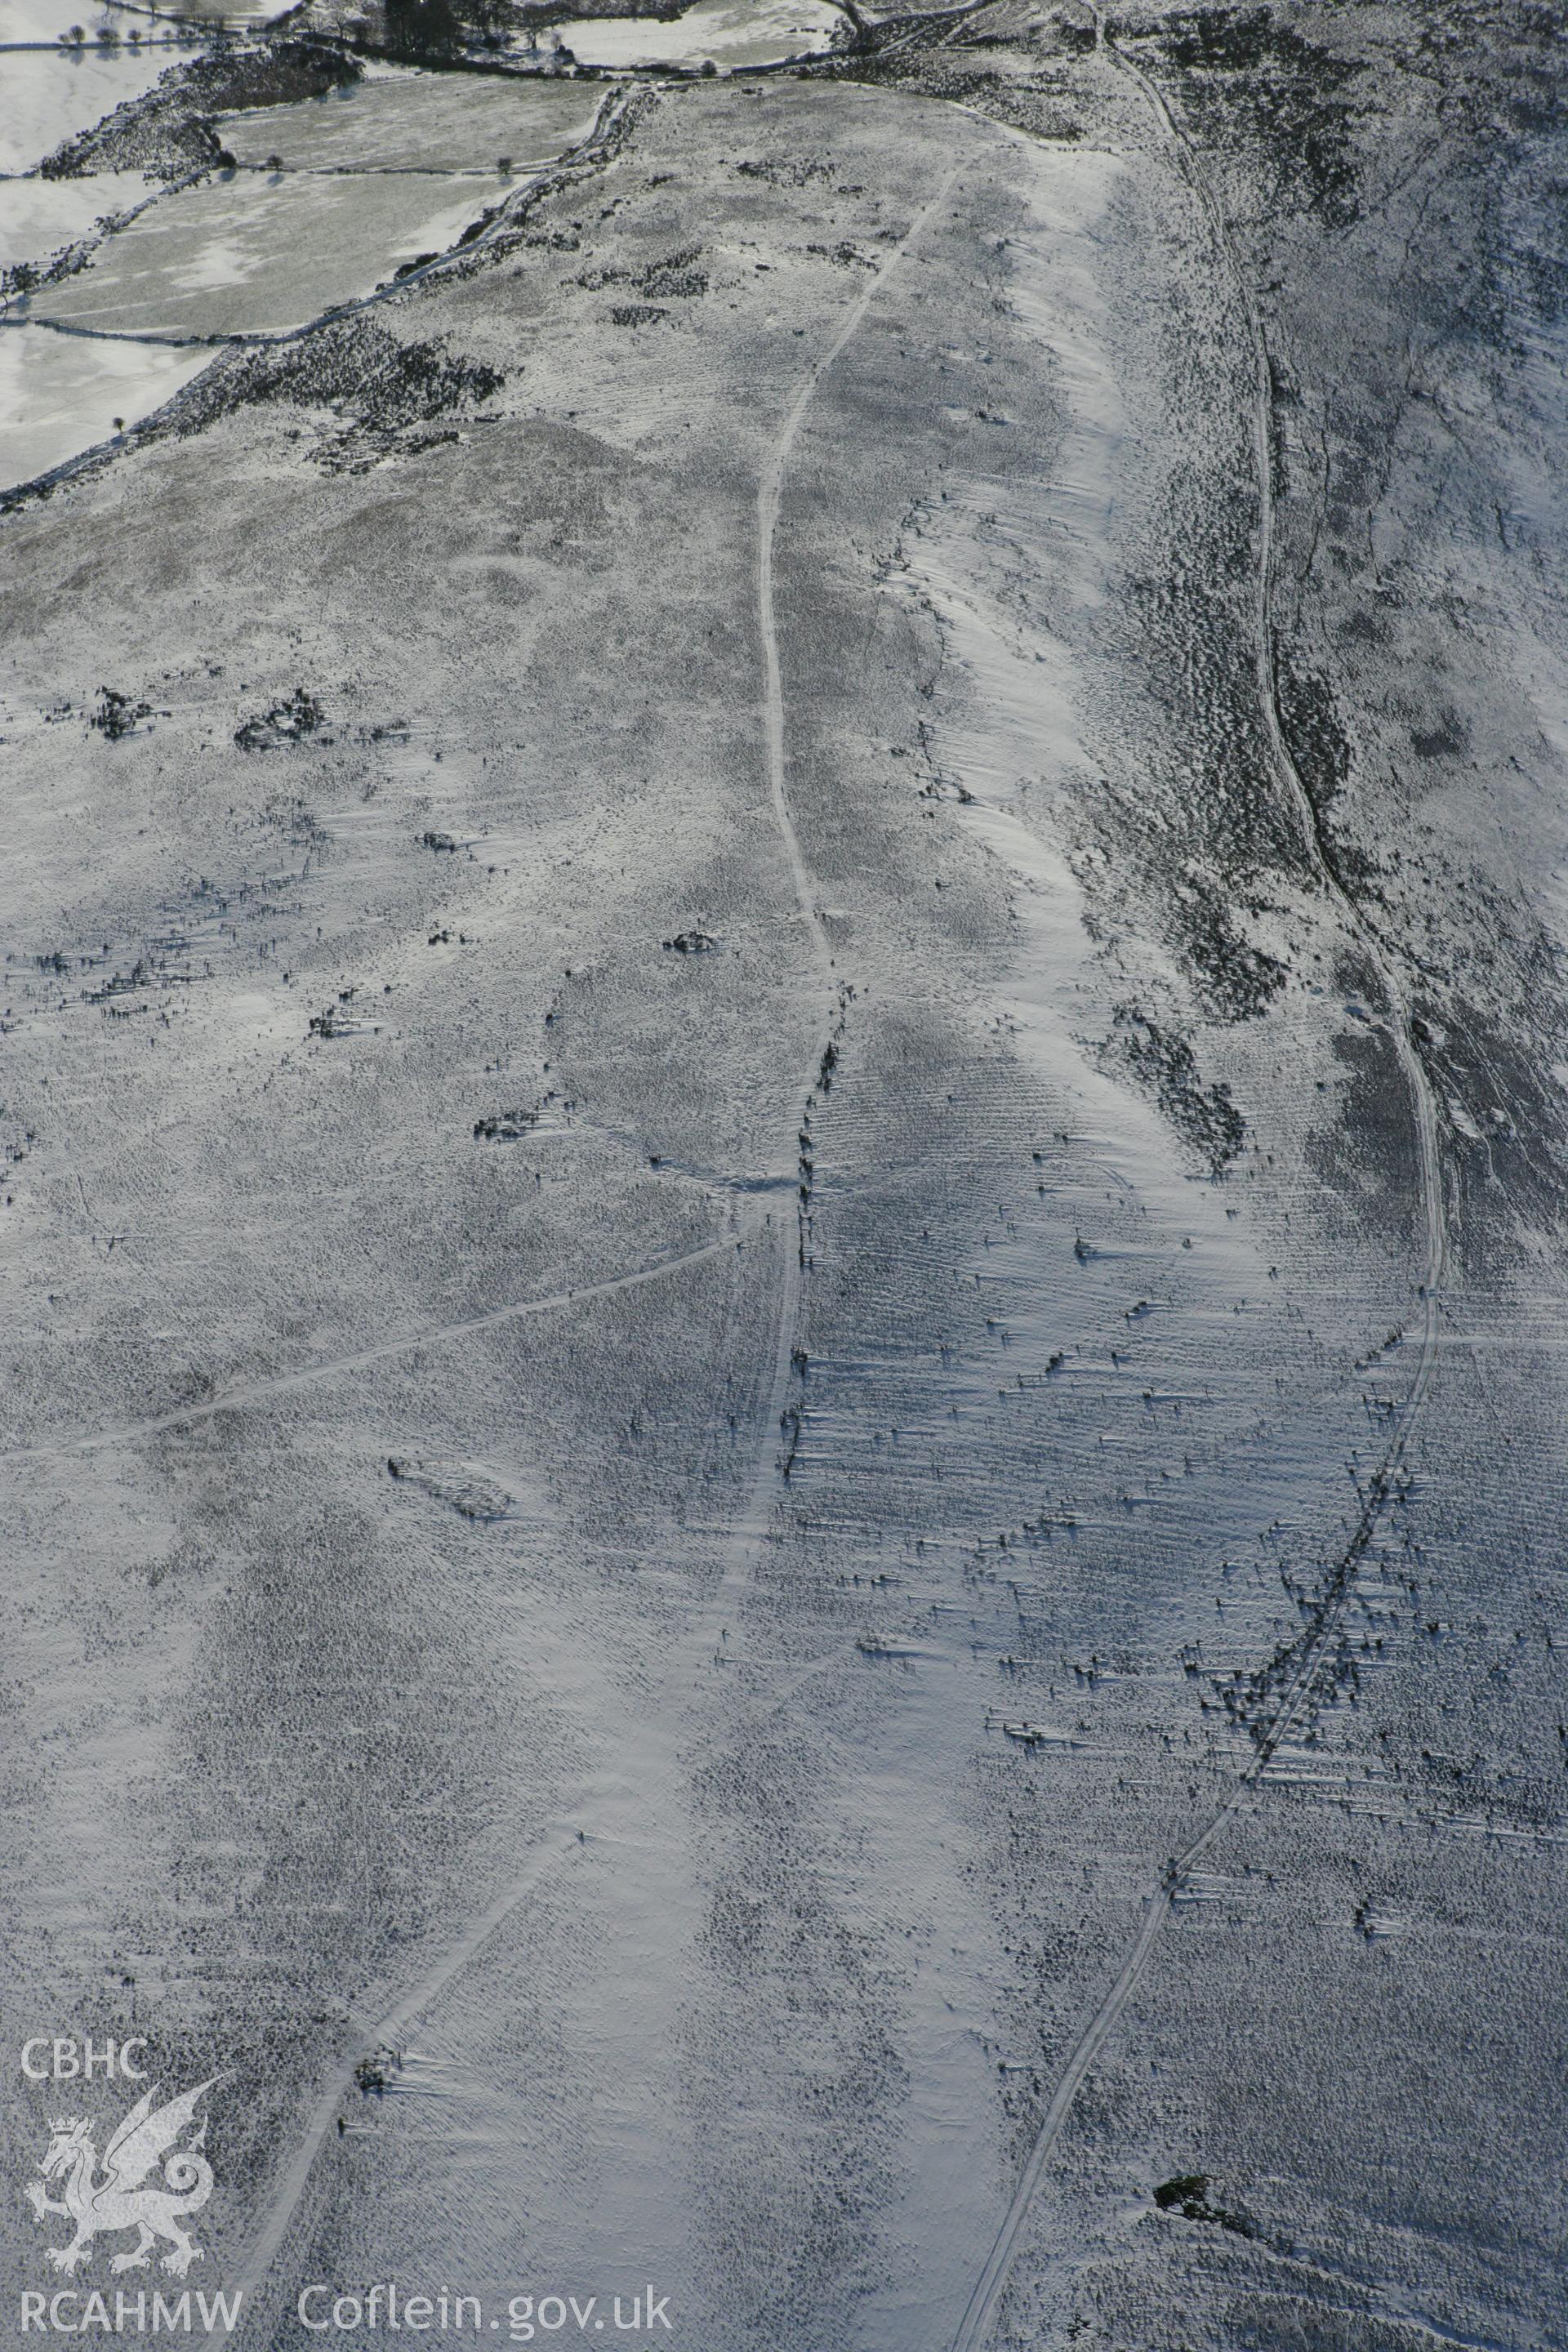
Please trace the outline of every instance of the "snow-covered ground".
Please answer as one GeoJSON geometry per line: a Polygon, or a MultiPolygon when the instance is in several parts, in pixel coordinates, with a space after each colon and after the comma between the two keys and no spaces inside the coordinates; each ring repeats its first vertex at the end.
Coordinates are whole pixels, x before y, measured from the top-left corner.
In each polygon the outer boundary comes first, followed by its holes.
{"type": "Polygon", "coordinates": [[[495,172],[499,157],[517,169],[548,159],[586,136],[604,100],[603,89],[574,81],[448,76],[409,69],[390,69],[320,99],[226,117],[221,129],[225,144],[240,163],[258,166],[276,157],[289,171],[495,172]]]}
{"type": "Polygon", "coordinates": [[[52,257],[74,247],[102,222],[129,215],[159,191],[158,184],[140,173],[102,173],[80,180],[47,180],[36,176],[0,181],[0,271],[9,270],[23,262],[46,269],[52,257]]]}
{"type": "Polygon", "coordinates": [[[573,19],[562,28],[563,40],[581,64],[617,69],[662,65],[694,67],[710,61],[721,70],[744,70],[826,49],[847,21],[842,11],[826,0],[698,0],[671,19],[641,21],[632,16],[573,19]]]}
{"type": "Polygon", "coordinates": [[[401,173],[265,176],[245,173],[171,194],[100,248],[90,266],[34,299],[30,315],[104,332],[173,340],[292,330],[334,305],[369,292],[400,263],[447,250],[498,193],[493,176],[485,185],[401,173]]]}
{"type": "Polygon", "coordinates": [[[25,49],[0,53],[0,68],[5,78],[5,96],[0,110],[0,173],[31,173],[66,140],[90,127],[121,103],[149,90],[170,66],[171,51],[165,46],[150,44],[142,48],[25,49]]]}
{"type": "MultiPolygon", "coordinates": [[[[815,71],[639,89],[569,162],[605,86],[396,71],[331,96],[223,114],[228,166],[166,195],[0,330],[25,427],[11,481],[173,400],[152,425],[0,520],[0,737],[8,773],[1,1248],[16,1810],[1,1847],[16,2034],[143,2034],[161,2082],[214,2086],[198,2283],[242,2291],[241,2346],[301,2347],[300,2288],[472,2294],[507,2341],[513,2296],[664,2296],[679,2352],[1271,2352],[1552,2346],[1564,2334],[1552,2147],[1562,2037],[1563,1031],[1563,327],[1546,254],[1557,176],[1550,45],[1497,16],[1444,46],[1361,5],[1118,20],[1000,5],[815,71]],[[309,324],[430,247],[451,257],[369,307],[309,324]],[[265,349],[159,344],[292,327],[265,349]]],[[[6,2137],[36,2164],[58,2090],[10,2076],[6,2137]]],[[[5,2291],[50,2284],[45,2234],[17,2200],[5,2291]]]]}
{"type": "MultiPolygon", "coordinates": [[[[591,134],[606,101],[600,88],[543,79],[471,82],[384,67],[370,77],[296,103],[257,107],[217,118],[228,159],[169,187],[142,172],[89,171],[79,177],[24,176],[0,182],[0,270],[24,265],[46,282],[14,281],[0,339],[0,490],[30,480],[105,439],[109,418],[137,425],[196,373],[200,358],[172,369],[161,354],[167,347],[216,345],[226,338],[286,333],[372,293],[397,272],[454,248],[483,216],[591,134]],[[104,338],[122,346],[106,357],[104,338]]],[[[54,73],[77,71],[65,55],[25,59],[54,73]]]]}
{"type": "Polygon", "coordinates": [[[75,47],[79,32],[85,47],[115,46],[135,33],[138,43],[174,38],[176,29],[166,23],[161,26],[146,13],[116,5],[72,6],[69,0],[0,0],[0,50],[59,42],[68,34],[75,47]]]}
{"type": "Polygon", "coordinates": [[[132,341],[89,341],[36,326],[0,331],[0,488],[35,479],[85,448],[107,441],[121,424],[133,425],[159,407],[208,363],[211,353],[132,341]]]}

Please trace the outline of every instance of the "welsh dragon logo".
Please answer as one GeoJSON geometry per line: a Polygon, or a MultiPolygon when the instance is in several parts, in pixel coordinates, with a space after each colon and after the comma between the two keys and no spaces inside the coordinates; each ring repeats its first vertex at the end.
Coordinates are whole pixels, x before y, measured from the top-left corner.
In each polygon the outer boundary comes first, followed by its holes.
{"type": "Polygon", "coordinates": [[[26,2183],[26,2193],[37,2220],[58,2214],[75,2223],[75,2235],[68,2244],[45,2250],[47,2262],[68,2274],[91,2258],[91,2241],[100,2234],[136,2230],[137,2244],[113,2257],[109,2267],[116,2273],[150,2265],[152,2251],[158,2239],[169,2241],[172,2251],[163,2257],[162,2268],[181,2276],[203,2255],[181,2223],[205,2205],[214,2186],[214,2172],[203,2150],[207,2126],[205,2116],[184,2147],[175,2146],[191,2126],[196,2106],[217,2076],[154,2109],[159,2086],[152,2086],[121,2120],[104,2151],[100,2175],[91,2117],[56,2119],[50,2142],[38,2168],[46,2181],[63,2180],[63,2198],[50,2199],[38,2180],[26,2183]],[[162,2159],[162,2179],[151,2177],[162,2159]]]}

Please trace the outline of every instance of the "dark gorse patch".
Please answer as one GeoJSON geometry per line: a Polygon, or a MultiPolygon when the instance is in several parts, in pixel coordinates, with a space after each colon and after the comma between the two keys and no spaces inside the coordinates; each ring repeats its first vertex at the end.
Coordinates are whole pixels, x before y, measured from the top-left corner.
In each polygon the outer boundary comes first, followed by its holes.
{"type": "Polygon", "coordinates": [[[177,429],[183,434],[196,432],[247,405],[279,403],[328,409],[351,428],[392,431],[431,422],[458,407],[492,398],[506,381],[501,371],[453,352],[446,337],[403,342],[374,320],[361,317],[333,320],[297,342],[239,353],[204,375],[178,412],[177,429]]]}
{"type": "Polygon", "coordinates": [[[320,733],[326,717],[320,703],[302,686],[266,711],[244,721],[235,733],[234,740],[240,749],[249,751],[281,749],[320,733]]]}

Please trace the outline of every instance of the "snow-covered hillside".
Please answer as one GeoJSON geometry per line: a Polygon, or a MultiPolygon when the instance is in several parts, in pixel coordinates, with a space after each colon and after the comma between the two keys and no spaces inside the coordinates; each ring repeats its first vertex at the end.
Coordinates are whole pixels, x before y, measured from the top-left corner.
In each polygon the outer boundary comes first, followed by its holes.
{"type": "Polygon", "coordinates": [[[163,2097],[212,2079],[191,2276],[49,2269],[68,2225],[23,2204],[57,2116],[90,2108],[100,2152],[141,2085],[8,2074],[10,2298],[225,2289],[256,2352],[312,2344],[335,2296],[471,2296],[500,2341],[605,2331],[690,2352],[1390,2352],[1558,2343],[1564,1809],[1562,1465],[1567,845],[1561,24],[1526,4],[818,9],[309,8],[260,28],[112,7],[81,35],[18,0],[15,177],[0,182],[0,747],[5,776],[0,1227],[10,1598],[7,2042],[139,2036],[163,2097]]]}

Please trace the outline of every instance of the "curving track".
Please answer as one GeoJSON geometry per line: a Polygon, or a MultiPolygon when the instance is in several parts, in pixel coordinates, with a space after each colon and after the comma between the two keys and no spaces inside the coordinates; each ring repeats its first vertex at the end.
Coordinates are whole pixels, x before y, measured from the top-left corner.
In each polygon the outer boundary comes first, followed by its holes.
{"type": "MultiPolygon", "coordinates": [[[[774,548],[785,471],[802,425],[821,383],[860,329],[873,303],[952,191],[961,167],[954,166],[849,309],[836,338],[805,374],[762,471],[756,500],[756,593],[763,680],[763,719],[770,795],[776,824],[790,868],[801,919],[810,936],[824,994],[823,1024],[807,1075],[800,1088],[796,1129],[808,1113],[823,1054],[835,1034],[834,958],[788,803],[785,708],[775,618],[774,548]]],[[[749,1496],[733,1556],[689,1646],[699,1652],[711,1646],[712,1627],[741,1595],[750,1580],[757,1545],[765,1538],[772,1498],[779,1477],[777,1433],[787,1408],[803,1292],[804,1235],[798,1247],[786,1249],[774,1318],[774,1365],[749,1496]]]]}
{"type": "Polygon", "coordinates": [[[1182,1881],[1257,1786],[1281,1743],[1305,1712],[1314,1681],[1336,1631],[1357,1565],[1375,1531],[1430,1387],[1437,1352],[1439,1304],[1447,1251],[1436,1105],[1414,1038],[1411,1010],[1402,978],[1382,950],[1339,877],[1331,850],[1288,743],[1281,722],[1272,620],[1276,533],[1269,436],[1271,390],[1267,348],[1257,303],[1216,200],[1190,142],[1157,88],[1107,32],[1095,10],[1100,48],[1139,91],[1176,152],[1180,169],[1205,213],[1218,257],[1233,283],[1254,361],[1253,434],[1258,503],[1258,553],[1254,593],[1254,650],[1258,700],[1277,782],[1295,810],[1306,853],[1321,887],[1379,979],[1414,1114],[1425,1234],[1424,1263],[1417,1285],[1422,1338],[1416,1368],[1393,1436],[1371,1481],[1351,1541],[1336,1563],[1321,1601],[1317,1622],[1291,1678],[1226,1802],[1173,1858],[1148,1900],[1139,1931],[1117,1978],[1083,2029],[1066,2063],[995,2241],[953,2339],[952,2352],[983,2352],[1007,2284],[1017,2246],[1054,2148],[1090,2067],[1135,1993],[1182,1881]]]}
{"type": "MultiPolygon", "coordinates": [[[[762,469],[756,500],[756,598],[763,677],[762,720],[771,802],[803,923],[811,938],[824,1003],[823,1028],[800,1098],[808,1103],[823,1048],[833,1032],[836,1005],[832,952],[788,804],[784,696],[775,615],[774,546],[785,472],[804,419],[822,381],[857,333],[877,297],[952,189],[960,167],[954,166],[850,307],[836,336],[805,373],[762,469]]],[[[749,1581],[780,1475],[776,1433],[788,1392],[802,1293],[802,1250],[785,1245],[774,1313],[774,1363],[746,1503],[726,1574],[676,1654],[675,1672],[711,1649],[716,1623],[749,1581]]],[[[577,1835],[607,1800],[590,1784],[575,1791],[570,1807],[533,1842],[521,1870],[435,1959],[427,1973],[380,2018],[364,2023],[365,2044],[395,2043],[500,1930],[552,1866],[578,1853],[577,1835]]],[[[605,1297],[743,1244],[730,1236],[649,1269],[542,1300],[523,1303],[225,1394],[205,1405],[49,1451],[74,1451],[184,1423],[399,1353],[416,1345],[462,1334],[570,1302],[605,1297]]],[[[265,2290],[353,2076],[353,2060],[334,2071],[315,2096],[301,2137],[248,2246],[240,2284],[245,2306],[263,2313],[265,2290]]],[[[655,1801],[668,1791],[661,1780],[648,1791],[655,1801]]]]}

